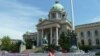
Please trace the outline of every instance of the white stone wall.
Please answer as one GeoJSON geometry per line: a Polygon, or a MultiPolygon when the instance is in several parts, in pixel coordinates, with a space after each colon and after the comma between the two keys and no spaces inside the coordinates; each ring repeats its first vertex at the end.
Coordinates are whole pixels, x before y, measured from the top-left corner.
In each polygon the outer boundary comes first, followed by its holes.
{"type": "Polygon", "coordinates": [[[77,42],[81,45],[82,45],[81,40],[84,40],[84,44],[87,45],[89,45],[89,43],[88,39],[91,39],[91,46],[97,46],[96,41],[96,39],[99,39],[99,47],[100,45],[100,24],[91,24],[93,25],[90,24],[88,25],[84,26],[86,25],[81,26],[83,25],[79,26],[76,27],[77,37],[78,41],[77,42]],[[97,30],[99,35],[97,37],[95,34],[95,30],[97,30]],[[92,36],[88,37],[87,31],[90,31],[91,34],[90,35],[92,36]],[[84,37],[81,37],[81,32],[85,33],[84,34],[84,37]]]}

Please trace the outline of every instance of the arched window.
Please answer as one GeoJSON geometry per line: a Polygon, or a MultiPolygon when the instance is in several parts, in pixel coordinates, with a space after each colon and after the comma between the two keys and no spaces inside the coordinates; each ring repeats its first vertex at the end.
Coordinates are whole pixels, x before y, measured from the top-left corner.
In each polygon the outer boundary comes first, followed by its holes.
{"type": "Polygon", "coordinates": [[[99,45],[100,43],[99,44],[99,39],[97,37],[96,41],[96,45],[99,45]]]}
{"type": "Polygon", "coordinates": [[[84,40],[81,40],[81,44],[84,45],[84,40]]]}
{"type": "Polygon", "coordinates": [[[91,39],[88,39],[88,42],[90,46],[91,44],[91,39]]]}
{"type": "Polygon", "coordinates": [[[84,37],[84,33],[82,31],[80,34],[81,37],[84,37]]]}
{"type": "Polygon", "coordinates": [[[94,33],[96,37],[97,35],[98,37],[99,33],[96,29],[94,33]]]}
{"type": "Polygon", "coordinates": [[[88,37],[92,36],[91,35],[90,31],[88,31],[87,34],[88,37]]]}

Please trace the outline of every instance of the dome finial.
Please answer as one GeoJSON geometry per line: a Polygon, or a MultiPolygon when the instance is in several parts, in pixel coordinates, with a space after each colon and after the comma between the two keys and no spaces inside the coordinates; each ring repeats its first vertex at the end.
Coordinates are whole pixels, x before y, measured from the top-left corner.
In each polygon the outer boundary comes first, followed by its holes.
{"type": "Polygon", "coordinates": [[[56,0],[55,3],[59,3],[59,0],[56,0]]]}

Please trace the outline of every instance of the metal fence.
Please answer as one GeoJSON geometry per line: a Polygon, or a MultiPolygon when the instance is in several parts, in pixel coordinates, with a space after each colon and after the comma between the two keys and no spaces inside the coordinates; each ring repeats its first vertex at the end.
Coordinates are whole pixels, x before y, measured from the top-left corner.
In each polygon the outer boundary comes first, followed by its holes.
{"type": "MultiPolygon", "coordinates": [[[[33,53],[27,54],[15,53],[7,53],[3,54],[0,54],[0,56],[48,56],[48,53],[33,53]]],[[[95,56],[95,54],[93,53],[87,53],[83,54],[75,53],[55,53],[55,56],[95,56]]]]}

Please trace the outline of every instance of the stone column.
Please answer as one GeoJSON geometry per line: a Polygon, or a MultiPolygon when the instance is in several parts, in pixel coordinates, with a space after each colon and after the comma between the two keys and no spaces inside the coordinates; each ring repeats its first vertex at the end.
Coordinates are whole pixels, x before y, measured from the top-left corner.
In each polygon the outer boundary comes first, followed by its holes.
{"type": "Polygon", "coordinates": [[[50,44],[52,44],[52,26],[50,29],[50,44]]]}
{"type": "Polygon", "coordinates": [[[44,33],[43,29],[42,28],[42,32],[41,41],[41,45],[43,45],[43,40],[42,42],[44,35],[43,37],[44,33]]]}
{"type": "Polygon", "coordinates": [[[56,27],[56,45],[58,45],[58,27],[56,27]]]}
{"type": "Polygon", "coordinates": [[[91,42],[93,46],[96,46],[96,40],[95,42],[96,39],[94,34],[94,30],[91,30],[91,36],[92,34],[91,38],[91,42]]]}
{"type": "Polygon", "coordinates": [[[56,13],[56,18],[58,18],[58,13],[56,13]]]}
{"type": "Polygon", "coordinates": [[[81,37],[78,31],[77,36],[77,43],[81,45],[81,39],[83,39],[79,37],[81,37]]]}
{"type": "Polygon", "coordinates": [[[39,31],[37,31],[37,46],[39,46],[39,31]]]}
{"type": "Polygon", "coordinates": [[[85,38],[84,36],[84,43],[85,45],[89,45],[88,42],[87,30],[86,32],[85,30],[84,34],[85,38]]]}

